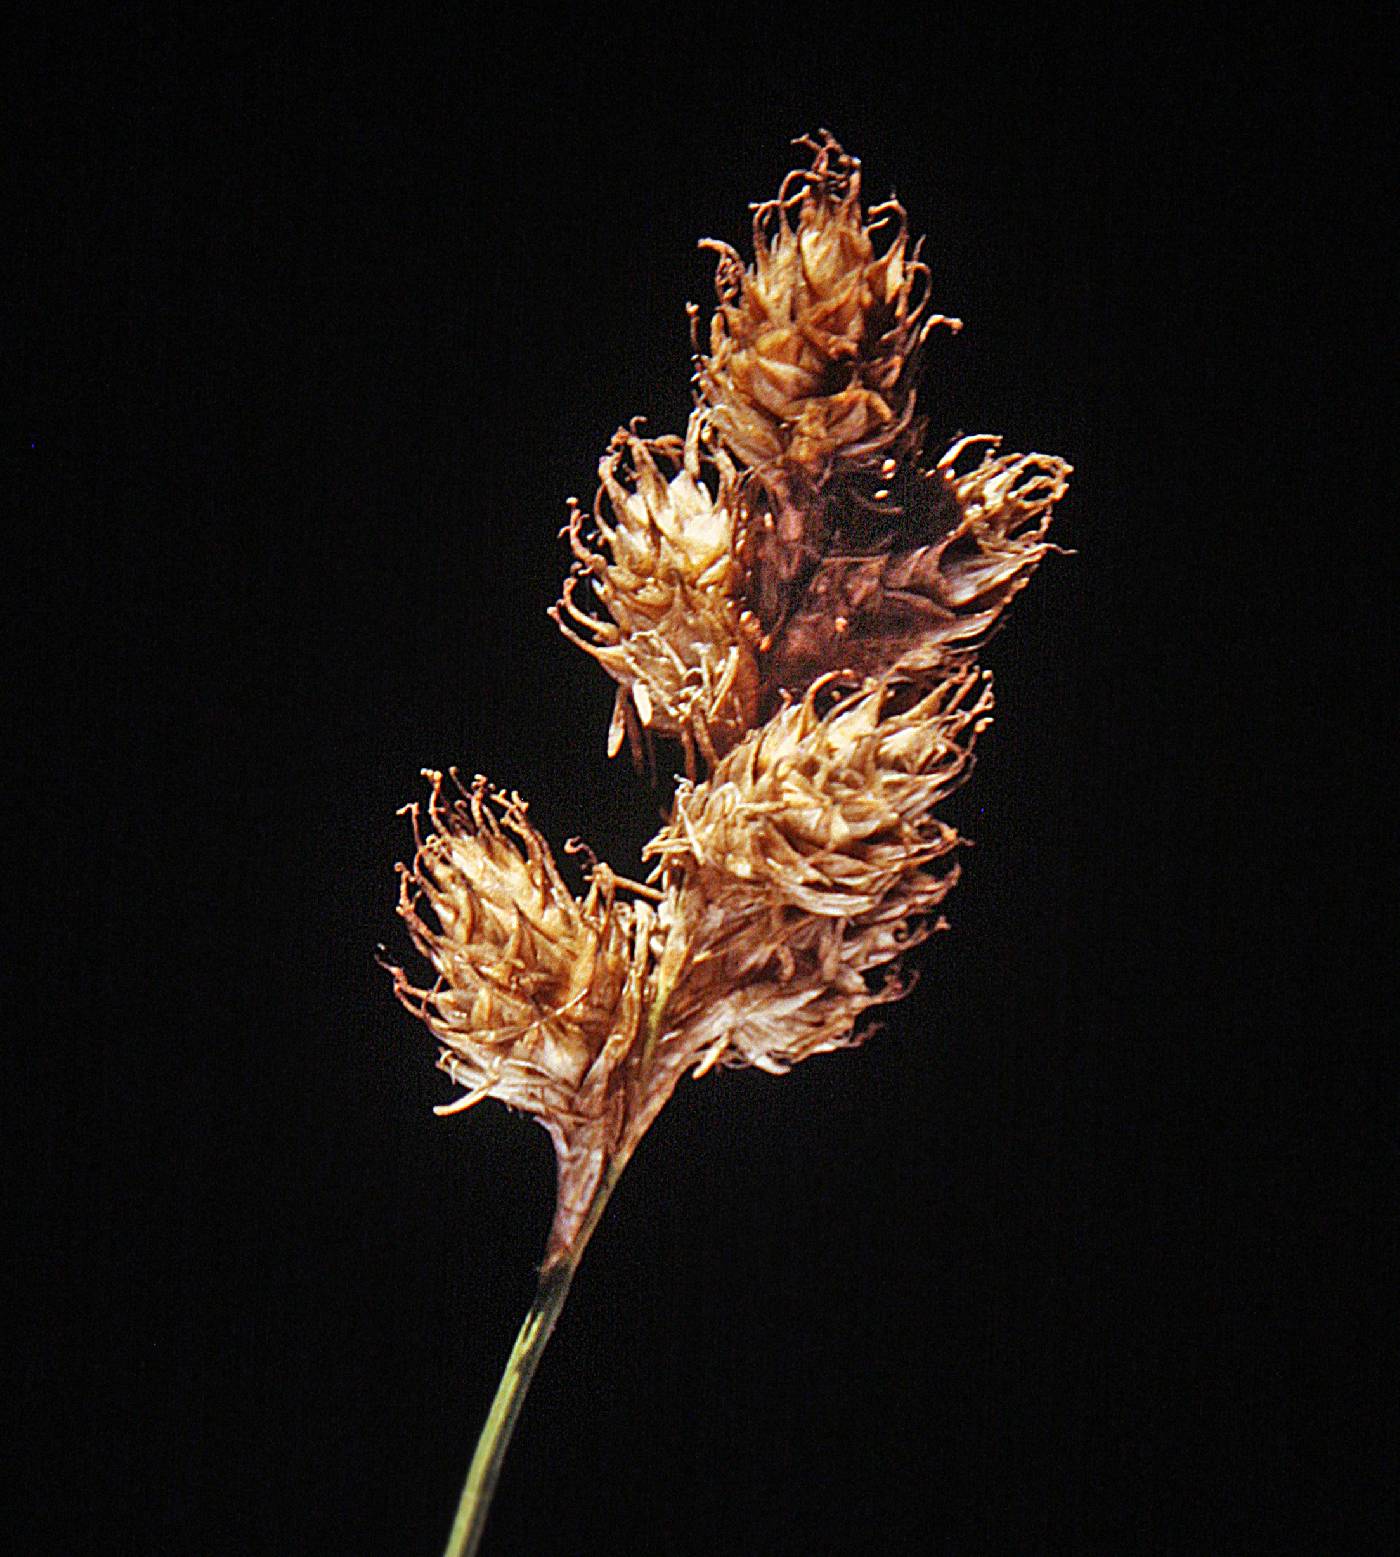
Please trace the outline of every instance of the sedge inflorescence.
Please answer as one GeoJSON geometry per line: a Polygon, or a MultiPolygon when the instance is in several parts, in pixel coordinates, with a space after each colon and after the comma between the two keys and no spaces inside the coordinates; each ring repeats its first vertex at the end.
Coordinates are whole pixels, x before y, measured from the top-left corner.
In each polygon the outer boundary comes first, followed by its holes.
{"type": "Polygon", "coordinates": [[[938,910],[956,881],[959,837],[937,808],[971,771],[974,741],[990,720],[991,688],[974,654],[1051,546],[1045,535],[1070,470],[1058,457],[1004,454],[996,437],[964,438],[926,465],[916,385],[933,329],[960,325],[930,308],[931,275],[896,200],[862,206],[860,165],[825,134],[800,141],[810,156],[754,214],[752,262],[718,242],[717,301],[707,336],[693,313],[696,405],[683,435],[646,438],[636,424],[619,431],[602,458],[591,512],[572,504],[566,533],[574,562],[554,619],[617,683],[608,753],[628,745],[639,763],[669,751],[683,769],[665,824],[646,847],[650,881],[630,884],[594,860],[584,896],[570,890],[519,797],[432,773],[427,811],[411,806],[417,848],[402,874],[399,911],[429,970],[421,979],[392,968],[397,994],[438,1039],[441,1067],[462,1089],[450,1112],[490,1096],[537,1116],[552,1135],[560,1169],[552,1252],[570,1249],[604,1173],[624,1162],[683,1074],[735,1063],[780,1072],[807,1056],[860,1041],[862,1014],[906,991],[903,956],[942,924],[938,910]]]}

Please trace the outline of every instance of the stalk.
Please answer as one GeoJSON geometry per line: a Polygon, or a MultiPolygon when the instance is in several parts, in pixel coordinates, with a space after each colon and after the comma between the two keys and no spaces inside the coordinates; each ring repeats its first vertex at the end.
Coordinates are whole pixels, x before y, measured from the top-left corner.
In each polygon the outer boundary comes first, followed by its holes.
{"type": "Polygon", "coordinates": [[[443,1557],[473,1557],[479,1548],[502,1463],[527,1392],[566,1299],[583,1252],[624,1165],[625,1159],[612,1163],[601,1180],[586,1219],[575,1240],[567,1248],[551,1255],[541,1268],[537,1290],[514,1343],[473,1456],[443,1557]]]}

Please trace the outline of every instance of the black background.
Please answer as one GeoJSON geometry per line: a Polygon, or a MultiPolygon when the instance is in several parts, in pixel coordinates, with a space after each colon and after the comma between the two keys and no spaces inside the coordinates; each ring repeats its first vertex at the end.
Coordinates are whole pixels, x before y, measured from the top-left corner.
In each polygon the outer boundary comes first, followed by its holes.
{"type": "Polygon", "coordinates": [[[1327,786],[1362,706],[1319,647],[1365,647],[1365,620],[1323,621],[1375,565],[1316,505],[1303,480],[1362,298],[1345,292],[1340,224],[1369,198],[1333,174],[1334,153],[1380,101],[1320,66],[1314,40],[1265,27],[1241,37],[1090,12],[1023,23],[796,18],[758,31],[714,16],[538,21],[518,20],[113,23],[97,34],[49,21],[23,47],[27,202],[20,216],[19,562],[20,952],[6,977],[29,1014],[9,1045],[15,1163],[19,1548],[63,1552],[431,1553],[440,1549],[477,1428],[526,1301],[550,1214],[551,1160],[542,1131],[493,1105],[445,1122],[429,1111],[452,1092],[373,959],[378,941],[406,952],[392,904],[420,767],[457,764],[526,793],[537,825],[632,870],[656,809],[627,766],[604,758],[610,686],[545,620],[567,560],[556,532],[620,421],[679,431],[689,405],[685,301],[711,298],[703,235],[745,241],[748,203],[775,190],[797,134],[828,124],[929,236],[937,306],[968,325],[933,342],[924,394],[933,448],[962,430],[1069,457],[1076,471],[1051,558],[990,649],[1000,715],[953,815],[977,841],[917,989],[862,1051],[814,1060],[784,1079],[729,1072],[684,1085],[641,1148],[591,1248],[506,1463],[487,1548],[500,1553],[1311,1551],[1310,1524],[1355,1519],[1351,1550],[1386,1539],[1354,1406],[1376,1295],[1357,1278],[1329,1298],[1304,1273],[1374,1243],[1334,1175],[1366,1157],[1376,1095],[1359,1084],[1349,885],[1328,878],[1327,786]]]}

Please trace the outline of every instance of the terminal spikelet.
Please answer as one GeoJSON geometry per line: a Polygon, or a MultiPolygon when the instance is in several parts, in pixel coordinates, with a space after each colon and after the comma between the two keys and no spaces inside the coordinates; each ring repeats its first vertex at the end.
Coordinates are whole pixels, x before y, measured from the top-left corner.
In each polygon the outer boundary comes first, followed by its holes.
{"type": "Polygon", "coordinates": [[[916,384],[922,348],[934,326],[961,324],[929,309],[929,269],[909,240],[905,212],[896,199],[862,209],[860,165],[827,133],[798,141],[812,152],[811,167],[790,172],[775,198],[754,207],[752,267],[727,243],[704,240],[719,256],[708,352],[696,344],[696,387],[701,402],[710,408],[716,432],[764,496],[750,503],[755,522],[744,537],[744,558],[756,613],[766,629],[780,618],[784,592],[816,563],[822,553],[843,482],[916,455],[922,431],[915,418],[916,384]]]}
{"type": "Polygon", "coordinates": [[[956,322],[928,310],[928,269],[909,240],[904,209],[894,200],[862,210],[860,164],[826,134],[798,142],[812,151],[812,167],[790,172],[777,197],[754,208],[752,268],[727,243],[704,241],[720,255],[716,283],[718,306],[711,322],[709,350],[697,353],[697,387],[722,439],[741,463],[768,476],[798,472],[819,486],[837,465],[867,469],[910,446],[914,431],[915,379],[920,349],[935,324],[956,322]]]}

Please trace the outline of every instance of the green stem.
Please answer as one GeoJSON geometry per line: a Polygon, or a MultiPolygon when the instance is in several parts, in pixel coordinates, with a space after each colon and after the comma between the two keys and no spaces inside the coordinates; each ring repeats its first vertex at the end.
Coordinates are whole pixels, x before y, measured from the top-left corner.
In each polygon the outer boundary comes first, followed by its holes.
{"type": "Polygon", "coordinates": [[[515,1341],[474,1453],[445,1552],[444,1557],[471,1557],[478,1551],[501,1466],[526,1394],[568,1294],[582,1254],[624,1165],[617,1161],[605,1172],[580,1233],[568,1250],[549,1259],[541,1269],[537,1291],[515,1341]]]}

